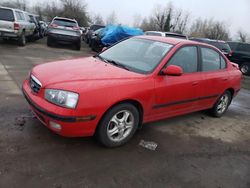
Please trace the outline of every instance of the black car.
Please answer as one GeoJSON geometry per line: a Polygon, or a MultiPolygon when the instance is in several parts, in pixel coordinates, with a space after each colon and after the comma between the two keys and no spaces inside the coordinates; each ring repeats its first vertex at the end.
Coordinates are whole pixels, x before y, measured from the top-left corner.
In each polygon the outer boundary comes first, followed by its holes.
{"type": "Polygon", "coordinates": [[[91,25],[88,31],[85,36],[85,40],[87,44],[90,42],[91,37],[93,33],[94,32],[99,29],[106,27],[102,25],[93,24],[95,25],[91,25]]]}
{"type": "Polygon", "coordinates": [[[105,28],[100,28],[102,29],[99,29],[94,32],[93,33],[89,41],[89,45],[93,51],[98,52],[100,52],[104,46],[105,45],[103,45],[101,40],[104,35],[103,31],[104,29],[105,28]]]}
{"type": "Polygon", "coordinates": [[[232,51],[228,43],[224,41],[220,40],[213,40],[205,38],[191,38],[189,39],[195,41],[209,44],[218,48],[223,54],[229,58],[231,57],[232,53],[232,51]]]}
{"type": "Polygon", "coordinates": [[[242,73],[246,75],[250,75],[250,44],[246,43],[238,42],[228,42],[232,50],[232,55],[229,59],[233,62],[238,64],[242,73]]]}

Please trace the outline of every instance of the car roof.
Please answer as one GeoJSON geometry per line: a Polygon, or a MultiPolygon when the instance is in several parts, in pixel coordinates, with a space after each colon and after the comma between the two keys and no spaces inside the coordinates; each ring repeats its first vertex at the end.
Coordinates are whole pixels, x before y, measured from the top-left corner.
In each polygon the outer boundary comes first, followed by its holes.
{"type": "Polygon", "coordinates": [[[181,44],[184,45],[197,45],[204,46],[217,50],[219,52],[221,51],[219,50],[214,46],[210,44],[201,42],[194,41],[185,39],[177,38],[166,37],[156,36],[141,35],[139,36],[134,37],[137,38],[146,39],[150,40],[166,43],[176,46],[175,45],[181,44]]]}
{"type": "MultiPolygon", "coordinates": [[[[168,43],[174,45],[176,45],[180,43],[185,44],[200,44],[205,45],[203,44],[205,43],[199,43],[201,42],[194,41],[178,38],[165,37],[157,36],[142,35],[140,36],[135,37],[138,38],[153,40],[155,41],[168,43]]],[[[204,44],[208,46],[212,46],[210,45],[204,44]]]]}
{"type": "Polygon", "coordinates": [[[0,6],[0,8],[5,9],[14,10],[22,12],[27,12],[19,9],[7,7],[0,6]]]}
{"type": "Polygon", "coordinates": [[[146,31],[145,33],[151,32],[152,33],[166,34],[169,35],[181,36],[186,37],[185,35],[177,33],[170,32],[158,31],[146,31]]]}
{"type": "Polygon", "coordinates": [[[213,42],[222,43],[226,44],[228,42],[221,40],[217,40],[206,38],[192,37],[191,36],[190,40],[198,40],[202,41],[206,42],[204,41],[209,42],[213,42]]]}

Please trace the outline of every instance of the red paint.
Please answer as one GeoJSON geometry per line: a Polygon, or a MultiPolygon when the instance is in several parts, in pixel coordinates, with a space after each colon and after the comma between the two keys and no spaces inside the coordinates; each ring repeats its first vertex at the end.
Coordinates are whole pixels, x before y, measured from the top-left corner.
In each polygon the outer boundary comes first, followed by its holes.
{"type": "Polygon", "coordinates": [[[71,137],[92,136],[100,120],[107,110],[116,104],[127,100],[134,101],[140,104],[143,109],[143,122],[149,122],[201,110],[211,108],[221,94],[222,94],[228,89],[233,89],[235,96],[240,88],[240,84],[242,77],[241,72],[235,67],[231,63],[224,55],[215,48],[208,45],[186,40],[180,40],[161,37],[148,37],[143,36],[139,38],[147,38],[153,40],[165,42],[175,45],[158,66],[151,74],[147,75],[131,72],[101,61],[92,57],[61,61],[39,65],[34,68],[31,73],[41,82],[43,86],[38,94],[33,93],[29,85],[29,79],[25,80],[23,84],[23,91],[30,99],[35,104],[49,113],[56,114],[60,116],[67,116],[74,117],[95,115],[96,119],[83,122],[66,122],[56,121],[44,115],[32,108],[36,113],[42,122],[47,126],[49,121],[52,120],[62,125],[62,131],[56,133],[64,136],[71,137]],[[210,72],[184,73],[179,76],[160,75],[160,73],[163,67],[177,50],[184,45],[196,45],[209,46],[225,57],[227,65],[227,69],[210,72]],[[44,99],[44,92],[46,88],[51,88],[72,91],[80,94],[79,99],[76,109],[68,109],[52,104],[44,99]]]}

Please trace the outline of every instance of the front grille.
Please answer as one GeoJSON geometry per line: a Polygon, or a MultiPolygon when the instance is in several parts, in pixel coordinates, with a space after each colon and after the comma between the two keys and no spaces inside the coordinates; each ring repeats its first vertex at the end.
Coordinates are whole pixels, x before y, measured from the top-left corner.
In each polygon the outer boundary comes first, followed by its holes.
{"type": "Polygon", "coordinates": [[[31,75],[30,78],[30,88],[31,88],[33,92],[38,93],[39,93],[41,86],[42,86],[39,82],[35,77],[31,75]]]}

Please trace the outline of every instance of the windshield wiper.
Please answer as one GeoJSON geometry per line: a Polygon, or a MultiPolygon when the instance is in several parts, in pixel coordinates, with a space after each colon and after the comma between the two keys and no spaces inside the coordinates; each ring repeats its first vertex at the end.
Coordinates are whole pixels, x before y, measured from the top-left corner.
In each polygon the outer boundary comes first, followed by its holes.
{"type": "Polygon", "coordinates": [[[109,63],[122,68],[129,71],[131,70],[126,66],[116,61],[112,60],[110,60],[106,59],[107,63],[108,61],[109,63]]]}
{"type": "Polygon", "coordinates": [[[108,61],[104,58],[98,54],[92,57],[97,58],[106,63],[109,63],[109,61],[108,61]]]}

